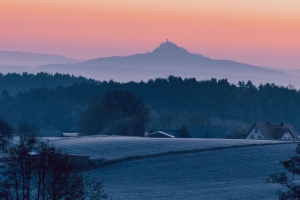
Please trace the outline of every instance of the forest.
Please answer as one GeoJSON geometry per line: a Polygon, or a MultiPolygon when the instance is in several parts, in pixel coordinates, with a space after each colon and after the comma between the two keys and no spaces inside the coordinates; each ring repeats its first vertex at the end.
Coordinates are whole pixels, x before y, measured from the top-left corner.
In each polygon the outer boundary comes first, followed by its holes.
{"type": "Polygon", "coordinates": [[[53,75],[45,73],[35,75],[25,73],[21,74],[9,74],[0,76],[1,85],[0,108],[0,118],[4,119],[15,128],[19,122],[26,120],[43,130],[51,129],[66,132],[77,132],[80,117],[94,99],[103,97],[106,93],[114,90],[127,91],[132,93],[139,98],[142,98],[150,112],[150,120],[145,129],[158,128],[177,128],[185,124],[193,125],[203,123],[224,125],[233,133],[239,134],[244,133],[249,126],[258,121],[265,122],[290,122],[299,133],[300,127],[300,91],[292,87],[282,87],[271,83],[257,86],[253,85],[251,81],[245,82],[240,81],[237,85],[230,83],[225,79],[196,80],[195,78],[185,78],[170,76],[166,78],[158,78],[147,81],[122,83],[111,81],[99,81],[66,75],[57,74],[53,75]],[[23,81],[29,84],[22,83],[19,88],[14,85],[23,81]]]}
{"type": "Polygon", "coordinates": [[[61,85],[62,86],[70,86],[74,83],[81,83],[83,82],[99,84],[101,82],[90,79],[85,78],[80,76],[76,77],[72,75],[66,74],[61,74],[57,73],[55,74],[51,74],[43,72],[38,73],[35,75],[30,73],[24,72],[22,74],[14,73],[8,73],[4,75],[4,74],[0,73],[0,92],[4,89],[8,91],[11,95],[14,95],[21,91],[24,91],[34,87],[39,87],[43,86],[49,88],[54,88],[61,85]]]}

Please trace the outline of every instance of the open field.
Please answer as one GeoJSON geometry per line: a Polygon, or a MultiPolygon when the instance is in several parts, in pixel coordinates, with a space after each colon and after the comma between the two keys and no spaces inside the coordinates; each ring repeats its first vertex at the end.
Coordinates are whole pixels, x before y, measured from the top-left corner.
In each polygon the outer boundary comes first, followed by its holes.
{"type": "Polygon", "coordinates": [[[265,181],[271,173],[284,172],[279,162],[288,158],[293,155],[296,147],[295,143],[280,144],[275,141],[233,140],[205,139],[159,139],[116,137],[85,137],[83,138],[74,138],[52,141],[57,145],[62,147],[67,152],[86,155],[90,155],[92,160],[104,160],[108,161],[117,160],[118,162],[83,172],[88,176],[94,179],[102,180],[105,186],[105,190],[109,195],[115,199],[276,199],[276,191],[281,187],[275,184],[267,184],[265,181]]]}
{"type": "Polygon", "coordinates": [[[103,160],[107,162],[111,161],[127,159],[133,157],[145,156],[165,154],[179,153],[201,151],[223,148],[245,146],[249,146],[265,144],[272,144],[283,143],[280,141],[256,140],[230,139],[200,139],[166,138],[168,139],[160,138],[152,138],[130,137],[113,137],[93,136],[88,137],[66,138],[51,140],[57,146],[62,148],[66,153],[84,155],[89,155],[91,160],[103,160]]]}

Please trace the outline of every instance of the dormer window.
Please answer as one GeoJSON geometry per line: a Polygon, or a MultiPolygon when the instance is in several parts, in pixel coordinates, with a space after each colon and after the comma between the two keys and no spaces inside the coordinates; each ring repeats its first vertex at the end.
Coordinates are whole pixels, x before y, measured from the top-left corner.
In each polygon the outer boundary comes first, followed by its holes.
{"type": "Polygon", "coordinates": [[[255,127],[255,133],[258,133],[258,127],[255,127]]]}

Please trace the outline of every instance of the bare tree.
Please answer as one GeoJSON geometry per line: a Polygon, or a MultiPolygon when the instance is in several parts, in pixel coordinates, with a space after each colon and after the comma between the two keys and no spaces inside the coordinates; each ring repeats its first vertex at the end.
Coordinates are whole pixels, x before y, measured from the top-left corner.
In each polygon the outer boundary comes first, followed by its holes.
{"type": "Polygon", "coordinates": [[[2,176],[2,180],[0,186],[0,198],[5,199],[28,200],[32,199],[43,200],[49,200],[72,199],[76,200],[91,199],[95,196],[95,192],[99,192],[99,199],[106,199],[107,195],[102,191],[102,185],[94,181],[90,181],[82,176],[80,173],[73,168],[72,163],[67,156],[61,154],[61,151],[42,141],[40,143],[33,138],[31,139],[26,139],[22,144],[13,146],[4,152],[4,155],[1,159],[1,165],[0,176],[2,176]]]}
{"type": "Polygon", "coordinates": [[[283,192],[284,191],[278,191],[277,193],[280,200],[300,200],[300,182],[299,184],[300,176],[300,145],[298,142],[297,146],[298,145],[295,151],[296,151],[296,155],[292,157],[288,160],[281,162],[283,166],[288,172],[279,173],[275,174],[271,174],[269,178],[267,180],[268,183],[276,183],[280,184],[285,187],[286,187],[287,190],[283,192]]]}
{"type": "Polygon", "coordinates": [[[5,120],[1,119],[0,120],[0,150],[4,150],[8,144],[10,139],[12,138],[13,134],[13,130],[12,128],[5,120]]]}
{"type": "Polygon", "coordinates": [[[27,138],[31,138],[36,136],[36,134],[37,128],[31,123],[26,120],[25,120],[21,122],[19,122],[18,126],[18,130],[20,139],[20,143],[23,143],[26,139],[27,138]]]}

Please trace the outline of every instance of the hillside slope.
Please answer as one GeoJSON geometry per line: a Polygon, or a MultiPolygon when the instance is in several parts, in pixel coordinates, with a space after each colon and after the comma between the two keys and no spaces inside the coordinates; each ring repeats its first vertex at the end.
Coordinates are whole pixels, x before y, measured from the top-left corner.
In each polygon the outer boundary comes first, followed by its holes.
{"type": "Polygon", "coordinates": [[[296,143],[291,143],[281,144],[276,141],[272,141],[205,139],[161,139],[118,137],[84,137],[82,138],[72,138],[53,140],[53,143],[70,153],[79,154],[90,155],[92,160],[115,160],[120,161],[98,168],[85,171],[84,174],[94,180],[104,181],[104,189],[110,196],[117,200],[126,199],[130,200],[141,199],[237,199],[276,199],[276,191],[283,188],[275,184],[269,184],[265,183],[266,178],[272,173],[284,172],[279,162],[289,158],[293,155],[296,147],[296,143]],[[199,150],[197,151],[187,153],[186,150],[199,150]]]}
{"type": "Polygon", "coordinates": [[[272,200],[277,199],[276,191],[283,188],[278,185],[265,183],[266,178],[272,173],[284,172],[279,162],[293,155],[296,144],[287,144],[285,145],[260,146],[232,149],[227,149],[194,153],[151,158],[120,163],[90,171],[85,173],[94,179],[101,180],[105,185],[105,191],[112,197],[117,200],[125,199],[127,200],[142,199],[202,199],[213,200],[217,199],[238,200],[255,200],[259,199],[268,200],[272,200]]]}
{"type": "Polygon", "coordinates": [[[125,161],[131,159],[143,157],[150,157],[171,154],[176,154],[193,152],[217,149],[261,145],[282,143],[282,141],[255,140],[233,139],[208,139],[202,138],[198,139],[192,138],[174,138],[170,139],[156,138],[130,137],[114,136],[116,137],[96,136],[85,136],[87,137],[72,138],[53,140],[54,144],[60,147],[67,153],[91,156],[90,157],[91,160],[96,161],[106,162],[125,161]]]}

